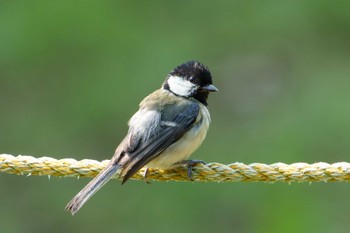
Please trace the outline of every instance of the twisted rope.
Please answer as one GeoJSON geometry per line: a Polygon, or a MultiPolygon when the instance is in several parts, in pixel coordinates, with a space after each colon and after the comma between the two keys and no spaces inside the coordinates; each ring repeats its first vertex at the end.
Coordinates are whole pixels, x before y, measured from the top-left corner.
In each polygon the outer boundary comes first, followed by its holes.
{"type": "MultiPolygon", "coordinates": [[[[287,182],[317,182],[322,181],[326,182],[333,181],[350,181],[350,163],[342,162],[331,164],[321,162],[312,164],[302,163],[287,164],[281,163],[268,164],[254,163],[247,165],[238,162],[227,165],[213,162],[205,165],[199,163],[193,167],[193,177],[194,181],[220,182],[229,181],[233,182],[246,181],[251,181],[274,182],[278,181],[287,182]]],[[[0,172],[23,175],[55,176],[74,177],[94,177],[106,166],[109,160],[105,160],[101,162],[93,160],[86,159],[79,161],[72,159],[56,159],[48,157],[37,158],[30,156],[14,156],[6,154],[0,154],[0,172]]],[[[173,169],[165,170],[149,170],[147,177],[150,180],[167,181],[171,180],[180,181],[188,181],[186,166],[180,166],[173,169]]],[[[133,176],[133,179],[143,179],[144,169],[141,169],[138,173],[133,176]]]]}

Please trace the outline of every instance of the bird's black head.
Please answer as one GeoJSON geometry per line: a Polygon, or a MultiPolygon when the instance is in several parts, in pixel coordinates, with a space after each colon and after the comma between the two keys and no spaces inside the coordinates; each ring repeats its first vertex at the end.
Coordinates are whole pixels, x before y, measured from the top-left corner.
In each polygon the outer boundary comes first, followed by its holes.
{"type": "Polygon", "coordinates": [[[209,92],[215,92],[219,90],[212,84],[212,77],[207,67],[200,63],[196,61],[189,61],[180,65],[171,71],[163,84],[163,89],[170,91],[176,95],[188,98],[192,97],[196,99],[202,103],[207,106],[207,100],[209,92]]]}

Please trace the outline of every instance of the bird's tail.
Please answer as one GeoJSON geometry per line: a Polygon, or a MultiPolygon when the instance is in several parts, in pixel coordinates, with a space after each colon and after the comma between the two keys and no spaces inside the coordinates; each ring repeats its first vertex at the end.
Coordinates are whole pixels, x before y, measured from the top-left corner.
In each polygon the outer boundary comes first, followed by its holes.
{"type": "Polygon", "coordinates": [[[66,210],[70,211],[73,216],[84,204],[90,198],[101,188],[109,181],[118,170],[121,166],[118,164],[108,164],[108,166],[102,171],[92,180],[67,204],[65,208],[65,210],[66,210]]]}

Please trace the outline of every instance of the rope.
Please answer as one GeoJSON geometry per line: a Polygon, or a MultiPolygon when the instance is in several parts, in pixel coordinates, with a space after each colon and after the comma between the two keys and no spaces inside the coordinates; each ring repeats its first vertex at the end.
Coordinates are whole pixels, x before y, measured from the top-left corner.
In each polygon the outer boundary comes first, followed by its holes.
{"type": "MultiPolygon", "coordinates": [[[[193,168],[192,176],[194,181],[221,182],[228,181],[232,182],[247,181],[276,182],[276,181],[289,182],[317,182],[322,181],[326,182],[333,181],[350,181],[350,163],[342,162],[331,164],[321,162],[312,164],[302,163],[287,164],[281,163],[268,164],[254,163],[248,165],[238,162],[226,165],[214,162],[205,165],[201,164],[196,164],[193,168]]],[[[106,166],[109,161],[107,160],[100,162],[93,160],[86,159],[79,161],[72,159],[56,159],[48,157],[37,158],[30,156],[14,156],[6,154],[0,154],[0,172],[12,174],[27,175],[77,177],[94,177],[106,166]]],[[[165,170],[149,170],[147,174],[147,180],[169,181],[171,180],[180,181],[188,181],[186,166],[180,166],[173,169],[165,170]]],[[[143,180],[144,169],[141,169],[138,173],[133,176],[133,179],[143,180]]]]}

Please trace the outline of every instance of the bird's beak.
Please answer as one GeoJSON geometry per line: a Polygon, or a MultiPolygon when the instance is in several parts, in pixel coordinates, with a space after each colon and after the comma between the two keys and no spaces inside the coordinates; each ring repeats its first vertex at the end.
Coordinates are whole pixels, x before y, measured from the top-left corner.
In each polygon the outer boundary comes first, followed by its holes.
{"type": "Polygon", "coordinates": [[[200,88],[200,91],[203,92],[215,92],[219,91],[215,86],[210,84],[211,85],[207,85],[200,88]]]}

